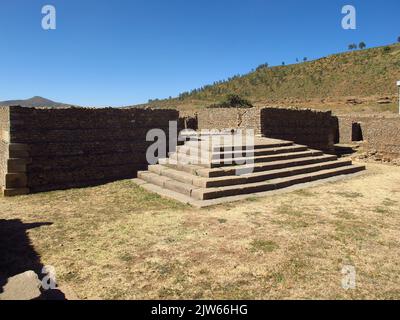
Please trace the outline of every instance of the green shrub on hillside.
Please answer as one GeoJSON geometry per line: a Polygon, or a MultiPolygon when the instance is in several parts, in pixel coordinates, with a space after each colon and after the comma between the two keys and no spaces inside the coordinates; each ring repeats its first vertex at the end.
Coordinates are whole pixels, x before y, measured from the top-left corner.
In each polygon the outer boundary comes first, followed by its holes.
{"type": "Polygon", "coordinates": [[[233,94],[229,94],[225,100],[219,103],[210,105],[206,108],[252,108],[254,107],[248,100],[244,99],[238,95],[233,94]]]}

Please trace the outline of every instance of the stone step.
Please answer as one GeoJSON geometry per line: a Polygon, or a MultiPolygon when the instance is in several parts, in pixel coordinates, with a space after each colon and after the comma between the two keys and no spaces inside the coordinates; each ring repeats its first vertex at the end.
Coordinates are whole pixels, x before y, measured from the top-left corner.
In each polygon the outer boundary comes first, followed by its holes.
{"type": "Polygon", "coordinates": [[[159,165],[150,165],[149,168],[154,167],[160,166],[160,165],[171,168],[181,171],[189,173],[195,175],[197,175],[197,171],[200,170],[204,170],[204,167],[203,167],[196,165],[189,164],[175,163],[171,163],[170,159],[166,158],[162,159],[159,159],[159,165]]]}
{"type": "Polygon", "coordinates": [[[29,188],[2,188],[1,193],[6,197],[11,197],[21,195],[26,195],[30,193],[30,192],[29,188]]]}
{"type": "Polygon", "coordinates": [[[169,168],[165,168],[165,170],[160,170],[156,172],[161,175],[183,183],[191,184],[196,187],[207,188],[225,187],[226,186],[250,183],[260,182],[273,179],[288,177],[301,174],[316,172],[322,170],[332,169],[351,165],[351,160],[340,160],[323,163],[275,170],[266,171],[253,173],[240,176],[228,176],[213,178],[205,178],[196,176],[169,168]]]}
{"type": "Polygon", "coordinates": [[[223,151],[216,151],[212,152],[208,150],[199,149],[188,146],[178,146],[176,152],[170,152],[169,155],[170,157],[176,153],[179,155],[187,155],[196,157],[200,156],[201,158],[208,159],[212,159],[216,160],[220,159],[240,157],[249,155],[254,156],[260,156],[273,155],[285,153],[289,153],[305,151],[309,149],[305,146],[299,145],[294,145],[290,146],[281,147],[273,148],[265,148],[246,150],[241,149],[237,150],[233,149],[233,150],[226,149],[223,151]]]}
{"type": "Polygon", "coordinates": [[[331,169],[350,165],[352,164],[351,160],[339,160],[337,161],[333,161],[308,165],[290,167],[286,167],[283,169],[272,170],[252,173],[239,176],[231,175],[233,176],[225,176],[213,178],[207,178],[184,172],[163,166],[159,165],[149,167],[149,171],[158,175],[173,179],[180,182],[193,185],[193,186],[205,188],[218,187],[241,184],[260,182],[272,179],[287,177],[295,175],[315,172],[321,170],[331,169]]]}
{"type": "Polygon", "coordinates": [[[258,196],[270,194],[270,191],[299,189],[307,186],[314,185],[313,181],[328,179],[328,181],[334,181],[366,169],[363,165],[353,165],[350,159],[340,159],[335,155],[323,154],[322,151],[309,149],[305,146],[297,145],[292,142],[266,138],[255,137],[251,150],[254,154],[239,157],[243,150],[225,150],[227,143],[221,140],[225,145],[214,145],[210,148],[207,143],[190,141],[183,146],[178,147],[175,153],[170,153],[170,158],[159,160],[159,164],[149,166],[148,171],[139,171],[136,181],[146,189],[164,196],[168,196],[183,202],[199,206],[207,205],[243,199],[254,194],[258,196]]]}
{"type": "MultiPolygon", "coordinates": [[[[247,144],[239,145],[232,144],[220,145],[212,145],[211,143],[203,141],[199,142],[200,141],[186,141],[184,145],[192,148],[196,148],[215,152],[219,152],[223,151],[227,149],[235,149],[233,148],[245,150],[247,148],[247,144]]],[[[276,140],[273,142],[265,142],[257,140],[253,143],[252,149],[259,149],[276,148],[290,146],[294,144],[292,141],[285,141],[281,140],[281,141],[276,140]]]]}
{"type": "Polygon", "coordinates": [[[209,160],[204,158],[173,154],[169,159],[173,161],[169,163],[193,164],[201,166],[207,168],[217,168],[227,166],[248,164],[255,163],[276,161],[294,159],[315,156],[319,156],[323,155],[323,151],[313,150],[307,150],[309,151],[286,153],[276,155],[247,157],[236,158],[232,158],[216,160],[209,160]]]}
{"type": "Polygon", "coordinates": [[[336,176],[350,174],[365,170],[365,166],[359,165],[348,165],[335,168],[321,170],[314,172],[294,175],[292,176],[280,178],[276,178],[265,181],[251,183],[247,183],[218,187],[202,187],[187,183],[182,182],[148,171],[142,171],[138,173],[138,178],[146,182],[169,190],[174,191],[197,200],[209,200],[224,197],[240,195],[275,190],[284,188],[299,184],[311,182],[336,176]]]}
{"type": "Polygon", "coordinates": [[[152,165],[154,166],[149,166],[148,171],[158,175],[173,179],[180,182],[188,184],[196,185],[194,181],[195,179],[203,180],[207,178],[200,177],[195,174],[186,172],[161,165],[152,165]]]}
{"type": "Polygon", "coordinates": [[[298,184],[300,184],[328,178],[341,175],[350,174],[365,170],[365,166],[356,165],[347,166],[338,168],[323,170],[312,173],[297,175],[289,177],[268,180],[268,181],[253,183],[214,188],[196,188],[191,190],[191,197],[198,200],[206,200],[224,197],[268,191],[289,187],[298,184]]]}
{"type": "Polygon", "coordinates": [[[8,189],[22,188],[26,188],[28,182],[26,173],[6,173],[5,176],[5,188],[8,189]]]}
{"type": "Polygon", "coordinates": [[[13,173],[21,173],[26,172],[26,169],[27,165],[31,163],[32,159],[28,158],[10,158],[7,160],[7,164],[8,172],[13,173]]]}
{"type": "Polygon", "coordinates": [[[149,171],[139,171],[137,177],[147,182],[169,190],[175,191],[179,193],[190,197],[194,189],[195,190],[200,188],[196,187],[191,184],[183,183],[154,173],[149,171]]]}
{"type": "Polygon", "coordinates": [[[337,156],[333,155],[323,155],[321,156],[316,156],[285,160],[266,162],[256,163],[248,165],[236,166],[228,166],[220,168],[205,168],[201,166],[188,164],[176,164],[170,163],[168,159],[160,159],[160,165],[149,166],[149,168],[153,168],[155,169],[162,166],[206,178],[241,175],[250,172],[260,172],[269,170],[273,170],[320,163],[337,160],[337,156]]]}

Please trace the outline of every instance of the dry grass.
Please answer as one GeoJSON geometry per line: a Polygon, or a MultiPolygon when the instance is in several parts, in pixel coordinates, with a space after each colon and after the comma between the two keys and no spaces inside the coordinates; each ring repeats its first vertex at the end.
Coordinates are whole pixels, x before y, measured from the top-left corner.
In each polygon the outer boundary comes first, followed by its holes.
{"type": "Polygon", "coordinates": [[[177,99],[155,100],[145,105],[153,107],[176,108],[185,112],[198,110],[223,100],[230,94],[237,94],[250,101],[254,106],[294,106],[318,109],[331,110],[337,113],[379,113],[383,112],[394,113],[398,111],[396,82],[398,78],[400,67],[400,44],[394,44],[387,47],[379,47],[336,54],[304,63],[299,63],[259,69],[238,77],[234,77],[228,81],[207,86],[201,90],[196,90],[177,99]],[[390,104],[380,104],[381,99],[389,98],[390,104]],[[349,99],[356,99],[358,104],[349,103],[349,99]]]}
{"type": "Polygon", "coordinates": [[[203,209],[195,209],[148,193],[137,187],[130,181],[122,181],[98,187],[55,192],[12,198],[0,199],[0,219],[21,219],[24,223],[39,222],[51,222],[54,224],[29,230],[29,236],[35,249],[40,255],[43,264],[54,265],[60,284],[70,286],[81,299],[141,299],[146,298],[201,299],[304,299],[396,299],[400,298],[400,186],[400,168],[371,164],[367,174],[356,178],[299,191],[203,209]],[[341,288],[342,266],[352,264],[357,270],[357,289],[347,291],[341,288]]]}

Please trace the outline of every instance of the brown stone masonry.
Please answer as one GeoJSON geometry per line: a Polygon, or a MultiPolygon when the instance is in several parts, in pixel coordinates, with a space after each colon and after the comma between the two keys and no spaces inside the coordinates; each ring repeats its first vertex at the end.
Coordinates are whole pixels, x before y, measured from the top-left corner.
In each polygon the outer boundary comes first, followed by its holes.
{"type": "Polygon", "coordinates": [[[322,150],[326,152],[332,152],[334,149],[334,144],[338,142],[338,119],[332,115],[330,111],[325,112],[307,109],[289,108],[263,108],[261,111],[261,128],[262,134],[266,137],[293,141],[299,144],[303,144],[315,149],[322,150]]]}
{"type": "Polygon", "coordinates": [[[365,149],[375,150],[382,154],[385,157],[392,159],[400,159],[400,115],[387,115],[377,114],[365,115],[347,114],[345,115],[339,115],[340,137],[340,143],[362,142],[365,149]]]}
{"type": "Polygon", "coordinates": [[[125,109],[84,109],[80,108],[55,110],[14,107],[1,108],[0,115],[3,133],[0,145],[1,159],[1,177],[6,179],[2,184],[3,194],[8,195],[89,186],[122,179],[135,177],[138,170],[147,168],[146,149],[154,142],[146,142],[146,135],[149,130],[155,128],[163,129],[168,136],[169,121],[178,121],[178,111],[172,110],[125,109]]]}
{"type": "Polygon", "coordinates": [[[225,129],[234,129],[238,128],[243,129],[248,129],[250,128],[255,130],[255,134],[261,134],[260,112],[261,108],[216,108],[214,109],[205,109],[198,112],[198,129],[216,129],[220,130],[225,129]]]}

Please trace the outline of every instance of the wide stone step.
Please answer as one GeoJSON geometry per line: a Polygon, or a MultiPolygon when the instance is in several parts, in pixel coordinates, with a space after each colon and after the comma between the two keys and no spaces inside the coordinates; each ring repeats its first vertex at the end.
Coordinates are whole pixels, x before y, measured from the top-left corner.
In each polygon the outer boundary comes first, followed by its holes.
{"type": "Polygon", "coordinates": [[[252,172],[259,172],[293,167],[320,163],[337,160],[337,156],[333,155],[323,155],[321,156],[317,156],[293,159],[276,161],[257,163],[239,166],[228,166],[220,168],[206,168],[197,165],[176,163],[172,163],[167,159],[160,159],[159,164],[161,165],[149,166],[150,168],[162,166],[181,171],[205,178],[209,178],[227,176],[241,175],[252,172]]]}
{"type": "Polygon", "coordinates": [[[190,197],[193,190],[198,189],[198,187],[195,187],[191,184],[183,183],[167,177],[161,176],[152,172],[146,171],[141,171],[137,174],[138,178],[150,183],[166,189],[174,191],[190,197]]]}
{"type": "Polygon", "coordinates": [[[194,180],[204,180],[207,178],[203,178],[196,175],[192,173],[189,173],[161,165],[152,165],[154,166],[149,166],[148,171],[158,175],[173,179],[180,182],[188,184],[196,185],[194,180]]]}
{"type": "Polygon", "coordinates": [[[204,200],[215,199],[217,198],[231,196],[269,191],[289,187],[298,184],[300,184],[328,178],[341,175],[350,174],[365,170],[365,166],[355,165],[346,166],[338,168],[323,170],[312,173],[297,175],[289,177],[274,179],[262,182],[244,184],[214,188],[206,188],[192,189],[191,193],[191,197],[198,200],[204,200]]]}
{"type": "Polygon", "coordinates": [[[223,159],[236,158],[246,156],[260,156],[273,155],[285,153],[289,153],[306,151],[309,149],[305,146],[299,145],[292,145],[294,146],[289,146],[273,148],[265,148],[244,150],[242,149],[231,149],[227,148],[222,151],[216,151],[212,152],[207,150],[192,148],[188,146],[179,146],[176,151],[169,154],[171,156],[175,154],[186,156],[198,157],[206,159],[214,160],[223,159]]]}
{"type": "MultiPolygon", "coordinates": [[[[186,141],[183,145],[193,148],[201,149],[214,152],[221,152],[227,149],[240,149],[244,150],[248,148],[248,146],[245,142],[243,145],[231,144],[212,145],[211,143],[202,141],[201,142],[195,141],[186,141]]],[[[259,149],[276,148],[290,146],[294,144],[292,141],[281,141],[275,140],[275,142],[263,142],[255,141],[253,145],[252,144],[252,149],[259,149]]]]}
{"type": "Polygon", "coordinates": [[[352,164],[351,160],[337,160],[339,161],[334,161],[294,167],[287,167],[283,169],[272,170],[260,172],[255,172],[248,174],[236,176],[225,176],[213,178],[207,178],[184,172],[160,165],[150,166],[149,171],[158,175],[173,179],[180,182],[193,185],[197,187],[209,188],[212,187],[219,187],[239,184],[260,182],[272,179],[286,177],[295,175],[315,172],[317,171],[347,166],[352,164]]]}
{"type": "MultiPolygon", "coordinates": [[[[178,170],[189,173],[195,175],[197,175],[197,171],[200,170],[204,170],[204,167],[196,165],[179,163],[174,163],[168,158],[162,158],[164,159],[159,159],[159,164],[160,165],[178,170]]],[[[153,166],[149,166],[149,168],[153,167],[153,166]]],[[[158,165],[154,165],[154,166],[158,166],[158,165]]]]}
{"type": "Polygon", "coordinates": [[[179,146],[175,152],[169,154],[169,158],[159,160],[159,164],[149,166],[148,171],[142,171],[138,173],[137,183],[147,190],[154,192],[166,197],[170,197],[179,201],[197,206],[204,206],[245,199],[253,194],[260,196],[268,195],[272,191],[283,189],[292,190],[317,185],[318,183],[310,183],[318,180],[336,181],[349,175],[366,169],[363,165],[353,165],[350,159],[340,159],[335,155],[328,155],[318,150],[313,150],[289,141],[266,138],[255,137],[251,148],[228,150],[226,141],[219,140],[222,144],[213,144],[211,148],[208,143],[189,141],[183,146],[179,146]]]}
{"type": "Polygon", "coordinates": [[[276,155],[247,157],[236,158],[232,158],[216,160],[211,160],[203,158],[174,154],[169,158],[171,163],[192,164],[201,166],[207,168],[217,168],[227,166],[238,165],[242,165],[254,163],[267,162],[294,159],[315,156],[319,156],[323,155],[323,151],[311,150],[307,150],[309,151],[300,152],[284,153],[276,155]]]}
{"type": "Polygon", "coordinates": [[[303,174],[316,172],[318,171],[332,169],[351,165],[352,164],[351,160],[338,160],[340,161],[335,161],[302,166],[292,167],[281,169],[272,170],[259,172],[236,176],[228,176],[213,178],[202,178],[207,180],[202,184],[197,183],[196,186],[201,186],[206,188],[219,187],[248,183],[252,183],[261,182],[273,179],[282,178],[303,174]]]}

